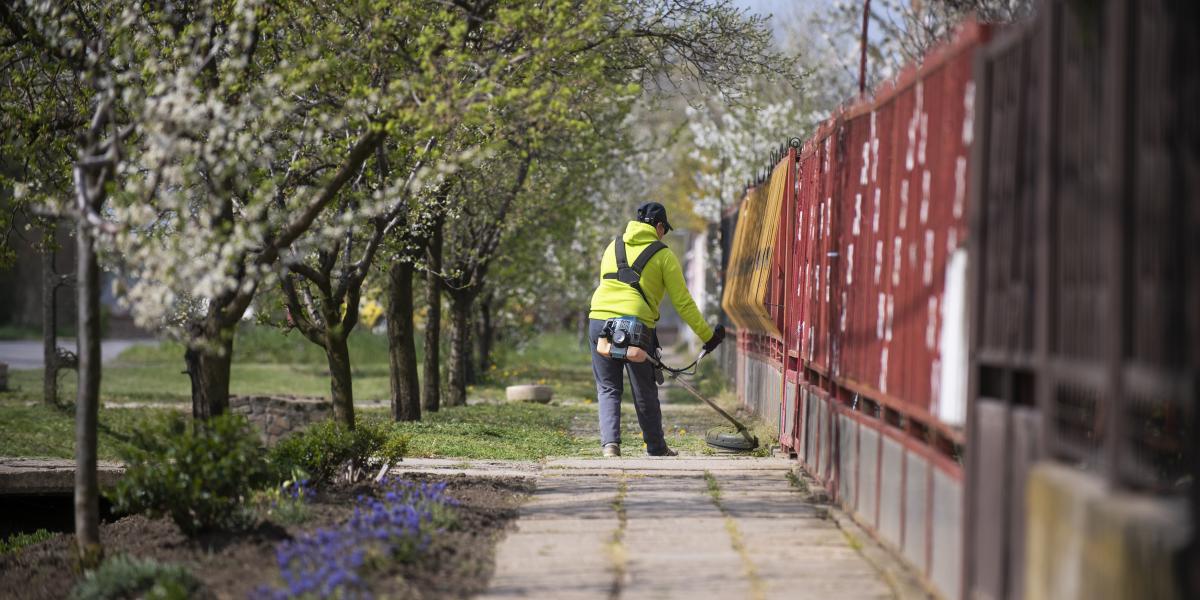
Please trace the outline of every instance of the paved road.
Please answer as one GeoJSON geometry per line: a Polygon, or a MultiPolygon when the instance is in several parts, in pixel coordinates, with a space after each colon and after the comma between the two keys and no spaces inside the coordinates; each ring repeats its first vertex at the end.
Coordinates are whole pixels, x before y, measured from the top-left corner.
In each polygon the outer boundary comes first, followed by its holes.
{"type": "MultiPolygon", "coordinates": [[[[477,475],[498,469],[506,475],[520,474],[537,477],[537,491],[522,507],[516,529],[498,545],[494,577],[484,599],[532,598],[625,600],[644,599],[758,599],[778,598],[863,599],[894,598],[893,590],[828,515],[825,507],[812,504],[787,479],[792,462],[783,459],[714,457],[638,458],[614,459],[562,459],[544,464],[455,464],[477,475]]],[[[453,466],[406,460],[403,470],[440,470],[453,466]]]]}
{"type": "MultiPolygon", "coordinates": [[[[41,340],[18,340],[16,341],[0,341],[0,362],[8,364],[10,369],[43,369],[43,349],[41,340]]],[[[102,360],[107,363],[126,349],[134,345],[158,343],[154,340],[113,340],[102,340],[101,347],[102,360]]],[[[76,346],[75,340],[59,338],[58,346],[74,351],[76,346]]]]}

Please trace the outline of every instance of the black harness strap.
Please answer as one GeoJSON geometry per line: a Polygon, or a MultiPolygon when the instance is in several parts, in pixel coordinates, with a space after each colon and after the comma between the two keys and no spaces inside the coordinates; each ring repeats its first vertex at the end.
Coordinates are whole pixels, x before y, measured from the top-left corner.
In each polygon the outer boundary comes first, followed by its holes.
{"type": "Polygon", "coordinates": [[[633,287],[642,297],[648,306],[652,306],[640,284],[642,271],[655,254],[668,246],[659,241],[652,242],[640,254],[631,267],[628,262],[626,250],[622,236],[618,235],[614,241],[614,247],[618,270],[616,273],[608,273],[603,275],[603,279],[616,279],[633,287]]]}

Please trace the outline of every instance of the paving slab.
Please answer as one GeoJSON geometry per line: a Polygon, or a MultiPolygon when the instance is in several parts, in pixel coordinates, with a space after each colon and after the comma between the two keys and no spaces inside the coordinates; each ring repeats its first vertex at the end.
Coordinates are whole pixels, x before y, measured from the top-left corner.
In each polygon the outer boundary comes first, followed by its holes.
{"type": "Polygon", "coordinates": [[[484,598],[580,598],[631,599],[776,598],[869,599],[894,597],[891,586],[848,540],[826,507],[813,504],[789,483],[787,473],[793,464],[786,459],[717,457],[638,458],[610,459],[564,459],[548,461],[536,472],[537,490],[521,510],[516,527],[498,546],[495,576],[484,598]]]}
{"type": "Polygon", "coordinates": [[[496,557],[495,574],[483,598],[521,598],[608,599],[614,582],[612,550],[613,536],[619,525],[617,514],[611,507],[618,494],[616,482],[600,481],[595,477],[545,477],[540,479],[537,491],[522,507],[516,530],[506,537],[496,557]]]}
{"type": "Polygon", "coordinates": [[[724,457],[622,457],[605,459],[581,458],[551,459],[545,463],[545,469],[573,469],[615,471],[654,471],[677,472],[730,471],[771,471],[786,472],[795,464],[787,459],[778,458],[724,457]]]}

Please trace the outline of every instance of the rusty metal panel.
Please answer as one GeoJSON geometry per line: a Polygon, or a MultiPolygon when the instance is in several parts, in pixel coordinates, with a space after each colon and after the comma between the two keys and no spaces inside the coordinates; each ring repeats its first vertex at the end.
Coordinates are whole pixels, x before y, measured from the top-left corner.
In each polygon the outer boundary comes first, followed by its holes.
{"type": "MultiPolygon", "coordinates": [[[[1187,152],[1187,141],[1176,133],[1185,113],[1195,113],[1195,107],[1180,103],[1187,72],[1195,70],[1194,58],[1179,54],[1180,38],[1194,36],[1194,32],[1177,27],[1168,1],[1149,0],[1139,5],[1132,28],[1134,41],[1131,123],[1132,189],[1136,195],[1126,199],[1127,272],[1130,280],[1126,282],[1129,346],[1122,376],[1124,411],[1130,422],[1118,466],[1122,479],[1134,486],[1170,490],[1188,471],[1186,441],[1189,423],[1196,418],[1194,379],[1188,376],[1188,339],[1179,334],[1190,313],[1197,313],[1196,304],[1186,304],[1187,269],[1197,269],[1188,263],[1188,249],[1197,247],[1195,229],[1187,231],[1189,205],[1198,204],[1194,177],[1189,195],[1184,164],[1179,158],[1187,152]]],[[[1200,78],[1192,74],[1192,85],[1200,78]]]]}
{"type": "Polygon", "coordinates": [[[793,381],[789,381],[785,384],[784,393],[784,400],[782,408],[782,424],[779,438],[781,445],[793,451],[797,447],[795,442],[797,434],[796,425],[796,420],[797,398],[796,387],[793,381]]]}
{"type": "Polygon", "coordinates": [[[816,473],[817,447],[819,431],[818,423],[819,419],[819,401],[808,389],[806,385],[801,388],[805,401],[805,447],[804,461],[811,473],[816,473]]]}
{"type": "Polygon", "coordinates": [[[837,476],[839,484],[838,497],[843,507],[848,510],[853,511],[856,505],[857,477],[857,458],[858,424],[848,416],[838,414],[838,471],[837,476]]]}
{"type": "Polygon", "coordinates": [[[984,354],[1000,354],[1012,351],[1031,352],[1033,343],[1032,293],[1035,283],[1034,246],[1026,241],[1037,230],[1030,221],[1036,217],[1035,200],[1038,162],[1031,141],[1037,126],[1036,102],[1040,91],[1038,78],[1029,58],[1030,36],[1022,34],[991,57],[989,68],[989,127],[986,152],[988,171],[982,200],[981,235],[985,250],[978,267],[982,270],[983,289],[979,297],[979,351],[984,354]]]}
{"type": "Polygon", "coordinates": [[[930,464],[924,457],[912,452],[905,452],[905,486],[904,495],[905,509],[904,516],[903,555],[918,571],[924,573],[928,572],[929,527],[928,528],[930,475],[930,464]]]}
{"type": "Polygon", "coordinates": [[[844,172],[842,189],[838,195],[841,203],[845,205],[839,224],[837,256],[838,274],[832,283],[832,294],[838,313],[833,333],[838,349],[838,359],[834,366],[834,374],[857,379],[861,378],[863,357],[862,340],[851,329],[851,324],[860,325],[856,309],[862,303],[861,299],[867,292],[861,285],[862,243],[864,224],[864,202],[870,203],[871,144],[872,134],[871,127],[875,121],[873,114],[864,114],[844,120],[840,137],[845,149],[840,167],[844,172]]]}
{"type": "Polygon", "coordinates": [[[963,556],[962,551],[962,483],[947,475],[942,470],[934,469],[933,477],[932,533],[930,555],[930,578],[941,593],[948,598],[962,598],[961,588],[963,556]]]}
{"type": "Polygon", "coordinates": [[[878,527],[879,487],[878,483],[879,473],[879,454],[880,434],[874,429],[865,426],[860,429],[858,483],[858,494],[857,513],[861,521],[873,528],[878,527]]]}
{"type": "Polygon", "coordinates": [[[1103,68],[1096,56],[1103,53],[1103,37],[1100,30],[1107,4],[1096,5],[1097,14],[1069,9],[1063,11],[1061,59],[1057,126],[1060,144],[1053,167],[1057,175],[1056,211],[1053,255],[1055,280],[1055,334],[1052,340],[1052,351],[1058,356],[1080,361],[1102,361],[1112,338],[1116,314],[1112,314],[1111,278],[1117,275],[1106,260],[1106,248],[1115,241],[1104,237],[1106,222],[1118,216],[1110,194],[1105,193],[1101,172],[1104,155],[1104,129],[1115,126],[1103,120],[1103,68]]]}
{"type": "Polygon", "coordinates": [[[818,283],[813,274],[814,246],[818,231],[818,200],[820,193],[820,171],[822,163],[821,148],[823,144],[814,139],[806,145],[801,154],[798,169],[795,220],[793,229],[791,270],[795,281],[792,302],[793,310],[785,323],[794,335],[794,342],[788,350],[796,350],[801,358],[812,361],[815,340],[814,327],[812,323],[813,313],[810,290],[818,283]]]}
{"type": "Polygon", "coordinates": [[[975,410],[976,433],[969,451],[979,453],[980,460],[974,461],[973,468],[977,469],[977,491],[973,496],[975,504],[973,508],[974,522],[973,534],[968,543],[972,545],[973,572],[974,576],[970,591],[973,597],[998,600],[1009,597],[1006,593],[1005,550],[1010,547],[1006,522],[1006,513],[1013,498],[1010,494],[1008,442],[1009,412],[1005,402],[980,398],[975,410]]]}
{"type": "Polygon", "coordinates": [[[900,443],[885,434],[883,438],[880,484],[879,532],[882,538],[894,548],[898,549],[902,548],[902,530],[904,499],[903,479],[904,475],[904,450],[900,443]]]}
{"type": "Polygon", "coordinates": [[[828,398],[821,394],[820,398],[821,414],[820,425],[821,429],[820,464],[820,479],[828,484],[833,482],[834,454],[836,447],[835,432],[835,408],[828,398]]]}
{"type": "Polygon", "coordinates": [[[1009,550],[1007,563],[1009,567],[1006,597],[1016,600],[1023,598],[1025,573],[1026,513],[1025,501],[1028,475],[1039,454],[1038,448],[1041,426],[1041,415],[1036,409],[1022,406],[1012,408],[1011,419],[1012,444],[1008,451],[1011,458],[1008,510],[1008,528],[1007,537],[1009,550]]]}
{"type": "Polygon", "coordinates": [[[787,291],[785,283],[790,279],[786,270],[789,260],[787,243],[792,235],[792,225],[789,218],[795,210],[794,178],[795,148],[789,148],[773,167],[771,186],[771,193],[779,197],[774,200],[778,205],[774,231],[767,234],[773,238],[769,284],[766,305],[775,329],[774,333],[782,338],[784,329],[787,291]]]}

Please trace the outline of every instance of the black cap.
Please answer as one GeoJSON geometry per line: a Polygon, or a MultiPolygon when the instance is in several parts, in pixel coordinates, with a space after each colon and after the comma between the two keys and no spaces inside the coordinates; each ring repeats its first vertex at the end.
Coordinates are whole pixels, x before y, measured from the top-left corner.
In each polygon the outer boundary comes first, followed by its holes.
{"type": "Polygon", "coordinates": [[[669,231],[673,229],[667,219],[667,213],[665,208],[662,204],[655,202],[647,202],[640,205],[637,210],[637,220],[654,226],[661,222],[665,227],[665,231],[669,231]]]}

